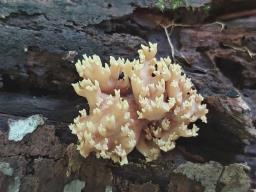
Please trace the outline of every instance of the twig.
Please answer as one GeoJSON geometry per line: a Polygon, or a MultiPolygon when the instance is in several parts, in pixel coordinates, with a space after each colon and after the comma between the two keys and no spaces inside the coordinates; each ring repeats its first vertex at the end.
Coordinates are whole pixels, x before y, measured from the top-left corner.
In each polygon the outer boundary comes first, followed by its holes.
{"type": "MultiPolygon", "coordinates": [[[[164,26],[162,26],[164,29],[167,39],[171,49],[171,58],[172,62],[175,62],[175,52],[174,47],[169,36],[168,29],[168,27],[164,26]]],[[[172,28],[173,30],[173,25],[172,28]]]]}
{"type": "Polygon", "coordinates": [[[171,58],[172,62],[175,62],[175,49],[173,44],[170,38],[171,33],[172,34],[174,27],[190,27],[193,25],[177,24],[172,21],[172,22],[167,25],[163,25],[163,24],[160,26],[164,29],[169,45],[171,49],[171,58]],[[168,28],[170,28],[171,26],[171,30],[169,34],[168,32],[168,28]]]}
{"type": "Polygon", "coordinates": [[[162,25],[160,26],[168,28],[171,27],[192,27],[193,25],[179,24],[172,22],[170,24],[166,25],[162,25]]]}
{"type": "Polygon", "coordinates": [[[223,44],[223,46],[224,46],[234,49],[234,50],[248,53],[248,54],[252,60],[254,57],[256,57],[256,53],[252,52],[249,48],[245,46],[241,47],[239,47],[227,44],[223,44]]]}
{"type": "Polygon", "coordinates": [[[205,25],[207,26],[212,25],[216,25],[216,24],[221,26],[220,32],[221,32],[225,29],[226,25],[223,23],[219,21],[215,21],[215,22],[207,24],[205,25]]]}
{"type": "MultiPolygon", "coordinates": [[[[161,26],[164,30],[170,47],[171,49],[171,58],[172,62],[175,62],[175,49],[173,44],[170,38],[171,33],[172,34],[174,27],[195,27],[194,25],[178,24],[177,24],[172,21],[172,22],[168,23],[170,24],[165,25],[161,24],[161,26]],[[168,31],[168,28],[171,27],[171,31],[169,35],[168,31]]],[[[221,25],[221,30],[219,31],[223,31],[223,29],[224,29],[226,25],[224,23],[217,21],[208,25],[216,24],[221,25]]],[[[249,55],[252,53],[248,51],[249,55]]]]}
{"type": "Polygon", "coordinates": [[[172,34],[174,27],[192,27],[192,25],[178,24],[177,24],[172,21],[172,22],[167,25],[163,25],[162,23],[161,27],[164,29],[169,45],[171,49],[171,58],[172,62],[175,62],[175,49],[173,44],[170,38],[171,33],[172,34]],[[171,26],[171,30],[169,34],[168,32],[168,28],[170,28],[171,26]]]}
{"type": "Polygon", "coordinates": [[[217,24],[221,26],[220,32],[221,32],[225,29],[226,25],[224,23],[217,21],[214,23],[217,24]]]}
{"type": "Polygon", "coordinates": [[[243,47],[246,52],[248,53],[251,58],[254,58],[256,55],[256,53],[252,52],[248,47],[243,47]]]}

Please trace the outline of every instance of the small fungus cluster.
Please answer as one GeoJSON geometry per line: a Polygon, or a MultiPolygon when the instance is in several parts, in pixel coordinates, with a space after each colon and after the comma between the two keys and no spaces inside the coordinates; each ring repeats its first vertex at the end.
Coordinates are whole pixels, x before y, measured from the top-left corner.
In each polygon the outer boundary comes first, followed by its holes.
{"type": "Polygon", "coordinates": [[[87,157],[91,152],[95,152],[97,157],[110,159],[123,165],[128,163],[127,156],[136,146],[138,151],[144,155],[147,161],[155,160],[158,157],[161,150],[165,152],[171,150],[175,147],[175,141],[180,137],[190,137],[197,136],[198,127],[195,125],[188,129],[188,125],[199,119],[206,123],[206,115],[208,111],[205,104],[202,104],[203,98],[193,87],[191,81],[182,71],[181,67],[177,64],[173,64],[169,57],[156,60],[157,44],[149,43],[149,47],[142,45],[139,51],[139,59],[132,61],[110,57],[110,63],[103,65],[100,59],[96,54],[91,57],[84,55],[83,60],[76,62],[76,68],[79,75],[83,80],[73,84],[74,89],[78,95],[86,98],[90,107],[89,113],[84,110],[80,111],[80,115],[74,119],[74,123],[69,126],[73,134],[77,135],[79,142],[78,149],[83,157],[87,157]]]}

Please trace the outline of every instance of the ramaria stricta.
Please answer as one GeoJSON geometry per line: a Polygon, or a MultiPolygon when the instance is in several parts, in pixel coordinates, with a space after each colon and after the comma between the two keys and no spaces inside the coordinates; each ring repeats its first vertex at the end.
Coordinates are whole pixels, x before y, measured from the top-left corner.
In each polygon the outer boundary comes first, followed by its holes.
{"type": "Polygon", "coordinates": [[[110,63],[103,66],[99,56],[95,55],[91,57],[83,56],[84,60],[76,62],[76,68],[80,76],[83,80],[73,84],[73,86],[77,94],[86,98],[90,107],[89,114],[84,110],[80,111],[80,115],[74,119],[74,123],[69,126],[73,134],[77,135],[79,142],[78,148],[82,156],[87,157],[91,152],[95,152],[97,157],[110,159],[121,164],[128,164],[127,155],[135,148],[146,157],[147,161],[155,160],[159,156],[160,150],[167,152],[175,147],[175,141],[180,137],[192,137],[197,136],[198,128],[195,124],[190,128],[187,126],[199,119],[206,123],[206,115],[208,111],[205,104],[202,104],[203,98],[192,86],[191,80],[183,73],[180,65],[172,63],[169,57],[156,60],[157,44],[149,43],[149,47],[142,45],[139,51],[139,60],[132,61],[110,57],[110,63]]]}

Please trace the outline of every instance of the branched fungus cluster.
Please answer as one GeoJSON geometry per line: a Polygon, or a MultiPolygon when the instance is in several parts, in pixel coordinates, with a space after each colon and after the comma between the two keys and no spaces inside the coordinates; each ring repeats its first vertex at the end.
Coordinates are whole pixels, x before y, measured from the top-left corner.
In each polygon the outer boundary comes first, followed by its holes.
{"type": "Polygon", "coordinates": [[[122,165],[128,163],[127,156],[135,147],[145,156],[148,161],[154,160],[158,157],[161,150],[165,152],[171,150],[175,147],[175,141],[180,137],[190,137],[197,136],[198,127],[195,125],[188,129],[188,125],[199,119],[206,123],[206,115],[208,111],[205,104],[202,104],[203,98],[193,87],[191,81],[182,71],[181,67],[177,64],[173,64],[169,57],[156,60],[157,44],[149,43],[149,47],[142,45],[139,51],[139,59],[132,61],[110,57],[110,63],[103,65],[99,57],[96,54],[88,58],[85,54],[83,60],[76,63],[76,68],[80,77],[84,79],[72,85],[77,94],[86,98],[90,107],[89,114],[84,110],[80,111],[80,115],[74,119],[74,123],[69,126],[73,134],[77,135],[79,142],[78,148],[82,156],[87,157],[91,152],[95,152],[98,157],[106,158],[118,162],[122,165]]]}

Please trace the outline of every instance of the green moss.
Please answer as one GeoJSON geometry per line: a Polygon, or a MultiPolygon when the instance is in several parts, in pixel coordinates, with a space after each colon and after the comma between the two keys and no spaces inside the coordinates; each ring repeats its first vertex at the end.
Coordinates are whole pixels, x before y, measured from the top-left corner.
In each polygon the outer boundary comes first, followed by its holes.
{"type": "Polygon", "coordinates": [[[158,0],[156,3],[156,7],[160,9],[162,11],[165,9],[166,5],[165,4],[165,0],[158,0]]]}
{"type": "Polygon", "coordinates": [[[176,9],[180,7],[187,7],[187,3],[186,0],[172,0],[171,3],[171,5],[172,9],[176,9]]]}
{"type": "Polygon", "coordinates": [[[183,7],[187,8],[191,8],[193,9],[202,7],[204,11],[206,11],[208,12],[210,8],[210,0],[203,0],[205,1],[199,0],[157,0],[156,2],[156,6],[162,11],[166,9],[170,9],[174,10],[183,7]]]}

